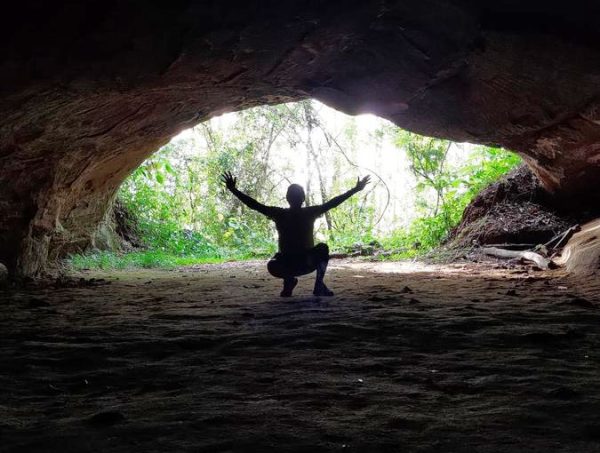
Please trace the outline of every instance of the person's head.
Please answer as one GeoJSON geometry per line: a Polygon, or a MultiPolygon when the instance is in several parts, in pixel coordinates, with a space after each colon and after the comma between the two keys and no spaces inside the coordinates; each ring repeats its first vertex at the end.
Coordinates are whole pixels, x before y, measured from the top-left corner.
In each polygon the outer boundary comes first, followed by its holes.
{"type": "Polygon", "coordinates": [[[298,208],[302,205],[305,200],[305,194],[304,190],[301,185],[295,184],[291,184],[288,188],[286,198],[288,202],[292,208],[298,208]]]}

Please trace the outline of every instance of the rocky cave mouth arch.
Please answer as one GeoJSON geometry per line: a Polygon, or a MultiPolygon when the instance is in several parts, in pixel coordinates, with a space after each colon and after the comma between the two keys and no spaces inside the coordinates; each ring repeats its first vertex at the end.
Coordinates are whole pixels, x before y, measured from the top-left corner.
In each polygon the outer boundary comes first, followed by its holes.
{"type": "Polygon", "coordinates": [[[597,8],[577,3],[557,6],[543,2],[500,2],[493,6],[475,6],[456,0],[353,2],[257,2],[177,1],[164,5],[135,2],[88,1],[59,7],[49,2],[25,2],[11,6],[7,16],[15,18],[2,31],[2,55],[0,78],[0,261],[21,275],[38,275],[62,254],[100,240],[107,208],[120,182],[146,157],[176,133],[221,112],[312,97],[347,113],[372,112],[414,132],[461,141],[500,145],[520,153],[550,192],[567,203],[579,202],[583,207],[597,203],[600,184],[600,53],[598,49],[597,8]]]}

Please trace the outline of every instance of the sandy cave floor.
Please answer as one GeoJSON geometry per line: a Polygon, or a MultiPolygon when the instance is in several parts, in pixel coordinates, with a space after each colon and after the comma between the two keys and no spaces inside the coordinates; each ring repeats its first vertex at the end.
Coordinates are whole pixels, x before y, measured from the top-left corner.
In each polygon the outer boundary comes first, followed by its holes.
{"type": "Polygon", "coordinates": [[[312,298],[312,277],[303,278],[291,299],[278,298],[279,282],[267,276],[262,262],[201,266],[170,271],[139,271],[85,274],[106,280],[79,287],[37,288],[0,293],[0,451],[122,452],[151,451],[243,452],[247,451],[308,452],[333,451],[380,452],[412,451],[431,452],[600,451],[600,282],[592,279],[577,284],[557,271],[545,273],[470,265],[433,266],[404,263],[365,263],[333,260],[328,282],[337,295],[332,298],[312,298]]]}

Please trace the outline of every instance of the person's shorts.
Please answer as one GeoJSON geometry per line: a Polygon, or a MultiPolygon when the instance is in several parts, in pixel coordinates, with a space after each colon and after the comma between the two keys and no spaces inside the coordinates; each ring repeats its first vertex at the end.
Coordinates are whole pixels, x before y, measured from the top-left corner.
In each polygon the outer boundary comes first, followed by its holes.
{"type": "Polygon", "coordinates": [[[278,265],[282,266],[287,273],[295,275],[304,275],[312,272],[316,270],[317,263],[328,258],[328,247],[324,244],[320,244],[302,253],[286,254],[279,252],[274,255],[272,259],[276,261],[278,265]]]}

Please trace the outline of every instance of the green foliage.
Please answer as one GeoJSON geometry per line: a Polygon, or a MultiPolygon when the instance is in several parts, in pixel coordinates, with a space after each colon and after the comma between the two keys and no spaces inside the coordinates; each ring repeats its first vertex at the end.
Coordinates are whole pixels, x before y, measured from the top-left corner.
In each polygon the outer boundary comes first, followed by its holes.
{"type": "Polygon", "coordinates": [[[417,203],[421,210],[421,216],[415,219],[408,229],[394,231],[389,237],[383,240],[384,247],[399,251],[394,257],[402,256],[407,257],[414,256],[428,251],[440,245],[446,238],[451,229],[460,222],[464,209],[480,191],[509,171],[521,162],[520,156],[499,148],[479,146],[464,163],[452,166],[448,163],[452,142],[433,138],[423,137],[399,129],[396,136],[397,145],[404,148],[410,163],[410,167],[417,181],[416,189],[419,196],[417,203]]]}
{"type": "MultiPolygon", "coordinates": [[[[291,148],[304,146],[307,164],[316,168],[306,188],[308,203],[315,204],[347,190],[354,185],[358,171],[342,178],[327,181],[320,168],[325,154],[331,150],[325,142],[317,143],[314,137],[318,128],[321,138],[328,134],[312,102],[263,107],[240,112],[234,124],[226,129],[226,136],[221,129],[206,122],[195,129],[195,134],[187,143],[171,142],[134,171],[121,188],[119,195],[124,204],[137,220],[137,228],[145,244],[151,249],[178,256],[215,257],[226,259],[234,256],[263,257],[271,255],[276,251],[275,229],[270,220],[250,210],[223,188],[220,176],[225,170],[237,175],[240,190],[266,204],[281,205],[283,200],[273,192],[285,190],[286,174],[292,167],[277,168],[271,163],[274,145],[278,140],[287,143],[291,148]],[[192,154],[186,151],[190,141],[203,151],[192,154]],[[318,187],[311,186],[311,179],[318,187]]],[[[368,197],[355,197],[328,215],[326,221],[317,231],[318,236],[339,246],[371,239],[375,208],[368,203],[368,197]]],[[[350,126],[347,130],[349,136],[356,135],[350,126]]]]}
{"type": "MultiPolygon", "coordinates": [[[[71,256],[68,261],[71,268],[76,270],[95,269],[109,270],[118,269],[147,268],[158,268],[171,269],[176,267],[197,264],[221,262],[225,260],[215,257],[178,256],[155,250],[148,250],[146,251],[134,252],[123,254],[119,254],[106,251],[75,255],[71,256]]],[[[248,257],[240,256],[239,259],[243,259],[248,257]]]]}
{"type": "Polygon", "coordinates": [[[500,148],[479,146],[476,153],[462,166],[459,174],[461,183],[463,183],[467,190],[465,195],[471,199],[475,197],[479,192],[490,184],[496,181],[502,176],[512,169],[521,164],[522,160],[518,155],[500,148]]]}
{"type": "Polygon", "coordinates": [[[395,252],[391,255],[387,255],[392,259],[405,258],[411,258],[422,254],[438,246],[445,238],[448,232],[447,223],[446,218],[441,214],[434,216],[419,217],[412,222],[408,228],[395,230],[388,236],[381,240],[382,248],[395,252]]]}
{"type": "Polygon", "coordinates": [[[276,113],[282,108],[278,106],[242,112],[227,138],[222,136],[220,130],[206,123],[197,128],[193,137],[186,142],[172,142],[141,165],[125,182],[119,192],[119,196],[128,210],[133,213],[142,239],[148,248],[176,256],[193,256],[202,258],[261,257],[267,256],[275,251],[274,230],[268,219],[252,213],[221,186],[220,174],[227,170],[234,172],[242,182],[241,189],[258,199],[270,190],[266,176],[269,169],[265,160],[265,149],[270,147],[275,136],[281,132],[281,116],[276,113]],[[199,148],[203,151],[190,154],[189,146],[199,148]]]}
{"type": "Polygon", "coordinates": [[[364,198],[353,197],[349,199],[343,205],[330,212],[332,228],[327,237],[330,247],[335,250],[345,250],[350,248],[356,244],[367,244],[377,239],[374,234],[375,212],[375,208],[368,195],[364,198]]]}
{"type": "Polygon", "coordinates": [[[171,142],[162,148],[132,173],[119,190],[118,196],[135,220],[137,230],[146,250],[128,254],[96,253],[71,257],[70,264],[76,268],[115,269],[133,267],[169,267],[189,263],[270,256],[276,251],[276,233],[271,221],[248,208],[223,188],[219,175],[228,170],[238,178],[240,190],[268,205],[284,206],[284,191],[290,182],[301,182],[305,187],[308,205],[319,204],[351,188],[359,175],[372,174],[373,184],[324,216],[323,221],[317,224],[316,240],[328,242],[333,250],[346,250],[357,244],[381,243],[401,256],[414,256],[438,246],[460,219],[464,207],[483,187],[497,179],[521,160],[517,156],[497,148],[479,147],[465,159],[452,158],[455,145],[448,141],[419,136],[380,122],[369,134],[367,142],[358,127],[356,118],[345,118],[342,128],[334,131],[314,100],[296,103],[262,107],[239,112],[225,125],[213,120],[199,125],[184,137],[171,142]],[[359,153],[378,153],[381,157],[383,143],[395,143],[399,159],[407,159],[414,180],[416,217],[410,225],[391,231],[383,217],[391,193],[377,172],[381,168],[368,169],[358,165],[359,153]],[[298,173],[301,166],[304,181],[291,181],[298,173]],[[283,149],[287,160],[279,158],[283,149]]]}

